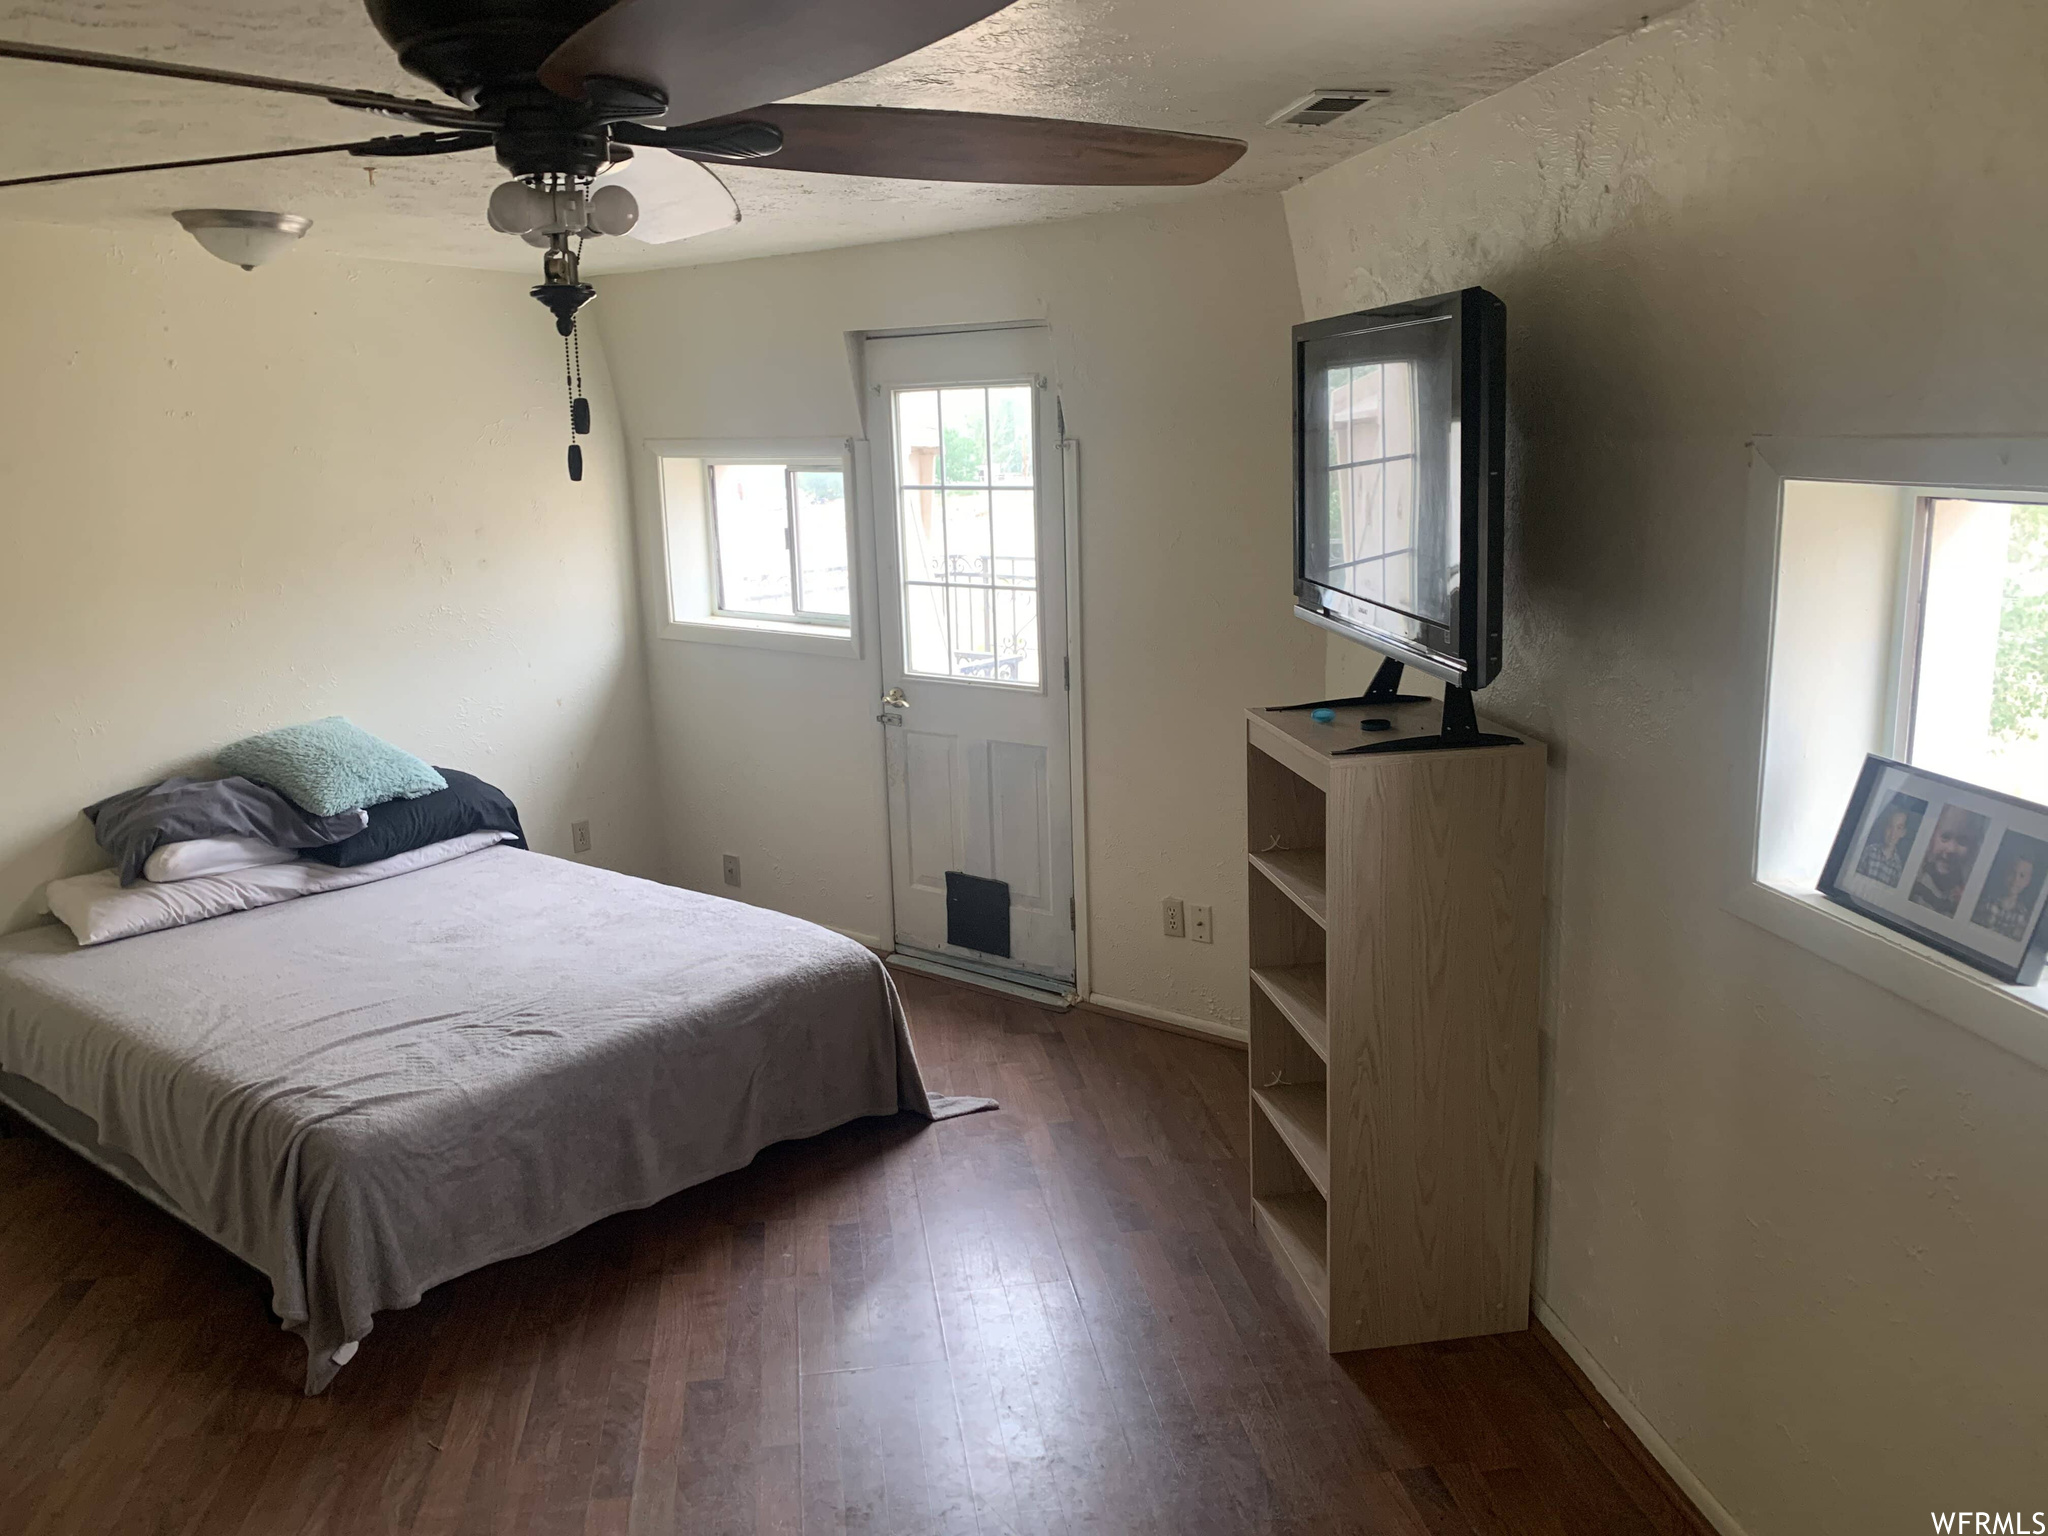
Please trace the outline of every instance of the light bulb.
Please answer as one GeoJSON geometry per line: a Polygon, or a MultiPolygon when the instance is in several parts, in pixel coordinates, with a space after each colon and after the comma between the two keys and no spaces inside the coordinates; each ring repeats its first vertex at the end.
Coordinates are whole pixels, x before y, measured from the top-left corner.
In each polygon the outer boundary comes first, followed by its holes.
{"type": "Polygon", "coordinates": [[[491,228],[502,233],[523,235],[547,225],[554,213],[554,199],[516,179],[501,184],[493,190],[489,201],[487,218],[491,228]]]}
{"type": "Polygon", "coordinates": [[[639,206],[632,193],[623,186],[607,185],[599,188],[591,195],[588,207],[589,226],[597,235],[626,236],[639,221],[639,206]]]}

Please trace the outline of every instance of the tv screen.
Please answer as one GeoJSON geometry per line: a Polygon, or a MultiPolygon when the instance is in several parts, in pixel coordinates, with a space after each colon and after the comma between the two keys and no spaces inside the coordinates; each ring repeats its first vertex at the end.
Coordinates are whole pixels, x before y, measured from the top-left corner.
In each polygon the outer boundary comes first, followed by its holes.
{"type": "Polygon", "coordinates": [[[1481,287],[1295,327],[1296,461],[1295,593],[1299,615],[1457,686],[1477,690],[1493,680],[1500,668],[1505,390],[1505,308],[1481,287]]]}

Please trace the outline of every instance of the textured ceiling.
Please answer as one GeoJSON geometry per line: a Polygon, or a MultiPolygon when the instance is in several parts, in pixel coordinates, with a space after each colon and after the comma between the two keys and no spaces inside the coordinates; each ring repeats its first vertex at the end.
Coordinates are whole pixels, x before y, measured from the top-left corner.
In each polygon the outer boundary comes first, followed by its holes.
{"type": "MultiPolygon", "coordinates": [[[[720,260],[1080,215],[1161,200],[1286,187],[1367,147],[1457,110],[1673,7],[1665,0],[1024,0],[920,53],[805,99],[1066,116],[1243,137],[1252,148],[1241,164],[1205,189],[1166,191],[1043,189],[897,182],[736,169],[720,171],[744,213],[739,226],[665,248],[613,240],[594,243],[587,264],[595,272],[720,260]],[[1266,117],[1314,88],[1385,86],[1387,100],[1323,129],[1262,127],[1266,117]]],[[[308,214],[316,223],[308,239],[334,254],[528,270],[535,253],[484,225],[484,200],[502,174],[487,153],[374,167],[342,155],[0,190],[0,220],[162,229],[172,209],[194,206],[258,207],[308,214]]],[[[333,142],[398,130],[386,121],[312,100],[0,59],[0,177],[333,142]]],[[[0,36],[421,96],[433,91],[403,73],[352,0],[94,0],[0,3],[0,36]]]]}

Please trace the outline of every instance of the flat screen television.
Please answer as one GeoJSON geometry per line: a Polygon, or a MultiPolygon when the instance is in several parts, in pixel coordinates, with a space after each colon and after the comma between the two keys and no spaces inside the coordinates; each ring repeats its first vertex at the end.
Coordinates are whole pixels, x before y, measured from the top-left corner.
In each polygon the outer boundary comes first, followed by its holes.
{"type": "Polygon", "coordinates": [[[1294,330],[1295,444],[1295,594],[1297,615],[1462,689],[1480,689],[1495,679],[1501,664],[1505,427],[1505,306],[1492,293],[1478,287],[1298,326],[1294,330]]]}

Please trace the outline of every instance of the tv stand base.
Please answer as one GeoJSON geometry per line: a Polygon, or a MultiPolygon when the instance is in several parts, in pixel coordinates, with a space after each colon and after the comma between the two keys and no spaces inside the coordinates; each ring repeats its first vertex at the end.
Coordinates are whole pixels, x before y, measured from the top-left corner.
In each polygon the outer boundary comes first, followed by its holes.
{"type": "MultiPolygon", "coordinates": [[[[1521,738],[1479,731],[1471,690],[1447,684],[1443,701],[1444,709],[1439,735],[1403,737],[1332,751],[1332,757],[1521,745],[1521,738]]],[[[1404,694],[1399,691],[1405,668],[1402,662],[1389,657],[1382,662],[1366,691],[1360,696],[1269,708],[1267,714],[1330,708],[1381,706],[1430,702],[1428,696],[1404,694]]]]}

